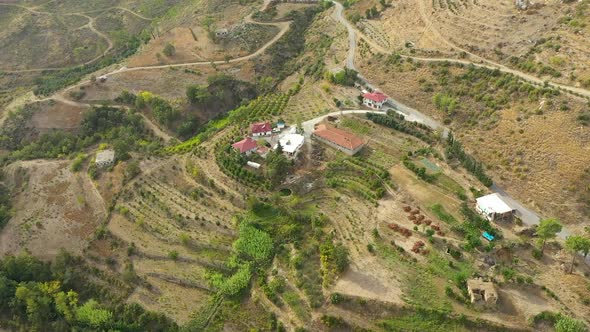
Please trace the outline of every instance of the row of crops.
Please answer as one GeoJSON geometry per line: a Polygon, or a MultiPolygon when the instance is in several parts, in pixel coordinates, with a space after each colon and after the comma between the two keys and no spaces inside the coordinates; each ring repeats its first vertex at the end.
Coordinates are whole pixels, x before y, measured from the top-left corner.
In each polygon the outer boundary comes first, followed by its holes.
{"type": "Polygon", "coordinates": [[[375,204],[385,193],[388,187],[394,187],[390,179],[390,175],[388,171],[382,167],[376,164],[360,158],[354,158],[344,158],[329,163],[326,173],[326,181],[328,185],[334,188],[344,188],[375,204]]]}
{"type": "Polygon", "coordinates": [[[288,93],[277,93],[275,94],[269,94],[261,96],[247,104],[239,107],[229,112],[223,117],[209,121],[202,129],[199,134],[190,139],[175,146],[167,148],[165,152],[172,153],[186,153],[192,151],[203,142],[216,133],[226,128],[230,125],[239,124],[245,125],[253,122],[271,118],[282,113],[292,95],[288,93]]]}

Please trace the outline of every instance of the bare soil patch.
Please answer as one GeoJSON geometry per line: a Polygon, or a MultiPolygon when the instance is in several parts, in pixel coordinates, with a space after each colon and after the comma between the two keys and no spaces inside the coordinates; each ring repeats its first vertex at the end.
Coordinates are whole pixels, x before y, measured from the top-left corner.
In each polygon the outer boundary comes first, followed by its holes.
{"type": "Polygon", "coordinates": [[[15,214],[0,234],[0,253],[5,254],[17,253],[23,250],[30,251],[33,255],[45,259],[51,259],[63,248],[78,255],[87,244],[90,237],[105,216],[106,211],[101,198],[96,191],[93,184],[85,173],[71,173],[69,161],[54,161],[34,160],[36,161],[19,162],[9,165],[6,171],[8,183],[14,186],[15,193],[14,206],[15,214]]]}
{"type": "Polygon", "coordinates": [[[39,110],[34,113],[31,119],[31,125],[41,133],[55,129],[66,130],[73,130],[78,128],[83,118],[84,113],[89,109],[59,102],[52,101],[42,104],[39,110]]]}

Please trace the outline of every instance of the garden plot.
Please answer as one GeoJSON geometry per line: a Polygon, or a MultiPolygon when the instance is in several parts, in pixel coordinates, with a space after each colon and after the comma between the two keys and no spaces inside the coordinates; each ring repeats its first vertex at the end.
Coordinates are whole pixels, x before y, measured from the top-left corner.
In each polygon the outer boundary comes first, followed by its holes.
{"type": "Polygon", "coordinates": [[[154,168],[133,180],[121,194],[108,227],[112,234],[132,246],[131,255],[135,273],[139,276],[146,279],[152,288],[139,287],[130,298],[152,309],[163,311],[179,322],[187,322],[191,314],[198,311],[205,306],[213,293],[205,277],[208,270],[225,270],[223,263],[232,250],[231,245],[236,235],[231,220],[237,209],[231,204],[231,195],[200,171],[196,170],[196,163],[188,163],[189,173],[185,173],[184,166],[178,159],[176,163],[154,164],[154,168]],[[192,178],[192,174],[199,174],[198,178],[192,178]]]}

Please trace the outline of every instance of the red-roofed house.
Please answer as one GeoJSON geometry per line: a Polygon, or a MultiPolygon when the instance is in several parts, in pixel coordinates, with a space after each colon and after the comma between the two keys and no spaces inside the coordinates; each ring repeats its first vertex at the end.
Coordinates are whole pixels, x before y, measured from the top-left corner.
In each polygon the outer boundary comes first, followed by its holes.
{"type": "Polygon", "coordinates": [[[247,137],[247,138],[233,144],[232,143],[232,147],[236,149],[239,152],[243,154],[247,154],[247,155],[255,151],[256,151],[258,146],[256,141],[251,138],[247,137]]]}
{"type": "Polygon", "coordinates": [[[376,109],[381,109],[383,105],[387,99],[387,96],[380,92],[376,91],[372,93],[365,93],[362,95],[363,99],[363,104],[371,108],[376,109]]]}
{"type": "Polygon", "coordinates": [[[270,123],[271,122],[261,122],[259,123],[255,123],[251,125],[251,132],[253,136],[267,136],[271,135],[272,131],[272,127],[270,123]]]}
{"type": "Polygon", "coordinates": [[[348,132],[334,127],[321,124],[317,128],[313,133],[313,137],[320,141],[333,147],[343,152],[348,155],[353,155],[360,151],[364,147],[365,143],[358,137],[348,132]]]}

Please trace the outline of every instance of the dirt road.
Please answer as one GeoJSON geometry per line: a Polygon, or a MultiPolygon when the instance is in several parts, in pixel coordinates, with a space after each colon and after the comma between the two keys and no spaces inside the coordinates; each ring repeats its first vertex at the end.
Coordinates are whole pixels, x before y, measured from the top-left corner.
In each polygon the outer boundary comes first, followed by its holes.
{"type": "MultiPolygon", "coordinates": [[[[433,27],[426,15],[422,15],[423,20],[429,29],[442,40],[454,49],[463,52],[476,61],[472,61],[452,58],[429,58],[404,55],[399,54],[402,58],[411,59],[417,61],[433,63],[436,62],[446,62],[467,65],[471,65],[482,68],[492,69],[496,69],[502,72],[511,74],[520,78],[532,84],[539,85],[547,84],[552,87],[577,95],[581,95],[590,99],[590,90],[552,82],[543,80],[537,77],[511,68],[479,56],[452,44],[441,36],[433,27]]],[[[342,15],[343,8],[340,3],[333,1],[336,7],[333,17],[345,26],[349,32],[349,39],[350,49],[356,50],[356,34],[372,47],[381,53],[388,54],[394,54],[394,52],[384,48],[358,30],[342,15]]],[[[355,70],[354,61],[354,53],[349,53],[347,60],[347,67],[355,70]]]]}
{"type": "Polygon", "coordinates": [[[356,33],[354,27],[342,16],[343,10],[343,6],[337,2],[333,2],[336,8],[332,15],[332,19],[333,18],[345,26],[348,32],[349,49],[346,63],[346,67],[350,69],[356,70],[354,63],[354,59],[356,52],[356,33]]]}
{"type": "MultiPolygon", "coordinates": [[[[34,15],[45,15],[68,16],[80,16],[87,19],[88,23],[73,30],[79,30],[85,28],[87,28],[107,42],[107,48],[100,54],[94,58],[78,65],[81,66],[91,64],[97,61],[107,55],[112,50],[114,45],[112,40],[106,35],[100,31],[94,26],[96,18],[97,18],[105,12],[111,10],[121,10],[133,15],[141,19],[150,21],[153,20],[132,11],[132,10],[122,7],[116,6],[98,10],[82,12],[77,12],[61,14],[35,10],[36,7],[29,7],[21,5],[5,3],[0,3],[0,6],[10,6],[20,8],[28,11],[34,15]],[[91,17],[85,14],[94,13],[97,12],[101,12],[101,14],[95,17],[91,17]]],[[[70,67],[50,67],[46,68],[37,68],[18,70],[6,70],[0,69],[1,72],[10,73],[24,73],[31,72],[54,71],[62,70],[70,67]]]]}
{"type": "MultiPolygon", "coordinates": [[[[443,138],[448,135],[449,129],[439,122],[417,110],[407,106],[393,98],[389,97],[384,111],[391,109],[403,115],[409,121],[414,121],[422,123],[435,130],[442,130],[443,138]]],[[[354,62],[354,53],[356,49],[356,32],[367,42],[381,51],[385,53],[392,53],[375,44],[361,33],[356,30],[342,15],[343,9],[342,5],[337,2],[333,1],[336,7],[333,18],[342,23],[346,27],[349,32],[349,42],[350,46],[347,61],[347,67],[351,69],[355,69],[354,62]]],[[[500,187],[494,184],[489,188],[492,192],[497,193],[502,196],[509,205],[517,211],[517,216],[522,219],[523,223],[530,226],[538,225],[541,219],[538,213],[528,208],[510,195],[500,187]]],[[[435,58],[421,58],[405,56],[407,58],[428,62],[442,62],[446,61],[468,65],[473,65],[492,69],[496,69],[513,74],[526,80],[538,84],[543,84],[543,81],[533,76],[519,72],[498,64],[494,64],[501,67],[497,68],[490,65],[478,64],[463,60],[435,58]]],[[[309,120],[303,123],[305,135],[309,137],[314,130],[314,126],[328,116],[335,116],[347,114],[355,114],[372,112],[376,111],[360,110],[351,110],[334,112],[309,120]]],[[[556,87],[562,87],[567,90],[580,93],[578,88],[562,86],[558,84],[549,83],[556,87]]],[[[564,239],[571,234],[565,227],[562,232],[558,234],[560,238],[564,239]]],[[[374,89],[376,88],[367,81],[364,77],[359,74],[360,79],[365,81],[366,85],[374,89]]],[[[582,89],[583,95],[590,97],[590,91],[582,89]]]]}

